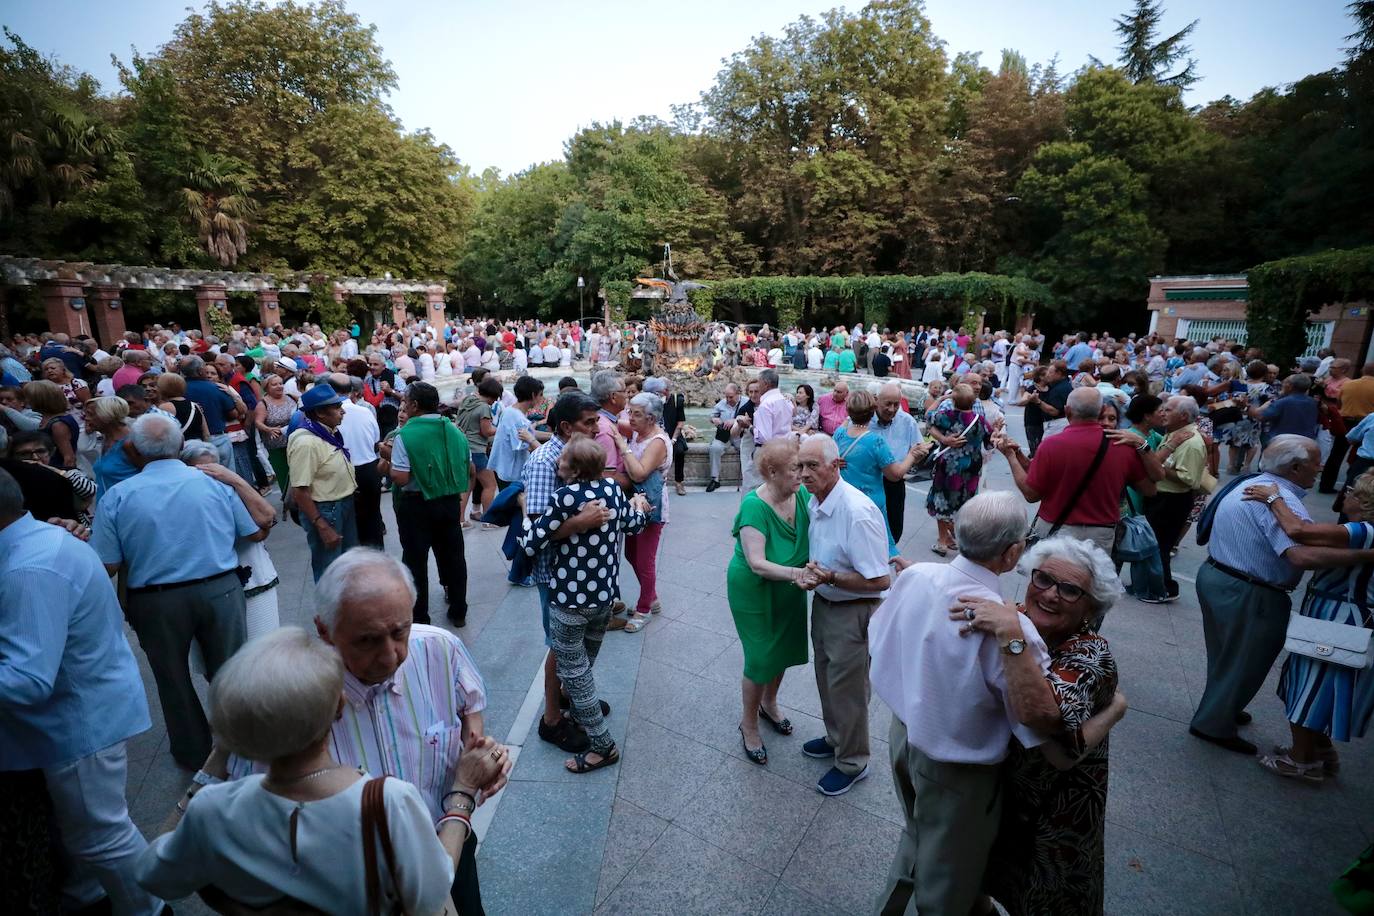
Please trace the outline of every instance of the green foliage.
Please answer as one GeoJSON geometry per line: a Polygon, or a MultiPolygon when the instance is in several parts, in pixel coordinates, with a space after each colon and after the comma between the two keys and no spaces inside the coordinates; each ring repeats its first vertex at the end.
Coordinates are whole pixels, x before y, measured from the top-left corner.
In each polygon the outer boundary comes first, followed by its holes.
{"type": "Polygon", "coordinates": [[[333,281],[324,278],[315,278],[309,284],[310,291],[308,305],[316,320],[327,333],[351,326],[351,315],[346,302],[336,298],[333,281]]]}
{"type": "Polygon", "coordinates": [[[689,291],[688,297],[694,309],[703,320],[710,321],[716,317],[714,289],[709,286],[689,291]]]}
{"type": "Polygon", "coordinates": [[[1251,268],[1247,273],[1249,288],[1247,323],[1250,345],[1262,348],[1271,361],[1286,366],[1306,349],[1306,319],[1326,304],[1374,301],[1374,246],[1355,249],[1337,250],[1267,262],[1251,268]]]}
{"type": "Polygon", "coordinates": [[[601,287],[605,290],[606,302],[613,321],[624,321],[629,314],[633,284],[626,280],[611,280],[603,283],[601,287]]]}
{"type": "Polygon", "coordinates": [[[1150,82],[1186,88],[1200,79],[1196,74],[1196,61],[1190,57],[1191,49],[1185,42],[1199,22],[1195,20],[1171,36],[1160,38],[1158,32],[1165,11],[1159,0],[1135,0],[1135,6],[1132,12],[1115,20],[1115,28],[1122,42],[1119,48],[1122,67],[1134,83],[1150,82]],[[1181,61],[1184,67],[1171,74],[1167,73],[1181,61]]]}

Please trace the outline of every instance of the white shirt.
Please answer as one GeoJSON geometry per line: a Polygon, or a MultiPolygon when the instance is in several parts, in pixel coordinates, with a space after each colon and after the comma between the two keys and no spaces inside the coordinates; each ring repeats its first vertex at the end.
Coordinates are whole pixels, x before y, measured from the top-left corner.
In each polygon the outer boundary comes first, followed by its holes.
{"type": "Polygon", "coordinates": [[[366,464],[379,458],[376,447],[381,437],[377,421],[370,406],[349,400],[342,403],[343,415],[338,430],[350,455],[350,461],[355,466],[366,464]]]}
{"type": "Polygon", "coordinates": [[[516,371],[525,371],[528,366],[529,353],[524,349],[520,348],[516,348],[513,353],[513,366],[516,371]]]}
{"type": "Polygon", "coordinates": [[[824,361],[824,354],[819,347],[813,346],[807,352],[807,366],[808,370],[822,370],[824,361]]]}
{"type": "Polygon", "coordinates": [[[436,372],[435,357],[427,351],[421,353],[417,361],[417,366],[420,377],[422,381],[432,382],[436,376],[436,372]]]}
{"type": "Polygon", "coordinates": [[[768,351],[767,358],[768,365],[772,367],[777,367],[781,364],[783,357],[783,349],[775,347],[768,351]]]}
{"type": "Polygon", "coordinates": [[[560,348],[551,343],[543,347],[542,351],[543,361],[546,366],[557,366],[561,359],[562,354],[560,348]]]}
{"type": "Polygon", "coordinates": [[[870,331],[866,338],[865,343],[870,349],[880,347],[882,342],[880,335],[875,331],[870,331]]]}
{"type": "MultiPolygon", "coordinates": [[[[875,611],[868,628],[871,688],[906,726],[909,743],[933,760],[955,763],[994,765],[1005,759],[1012,735],[1028,748],[1042,744],[1046,739],[1016,719],[1009,702],[1000,645],[994,637],[981,634],[960,635],[960,623],[949,619],[948,611],[962,595],[1001,600],[997,575],[959,555],[949,564],[919,563],[901,572],[884,603],[875,611]]],[[[1020,616],[1026,647],[1043,671],[1048,671],[1049,656],[1030,619],[1020,616]]]]}
{"type": "MultiPolygon", "coordinates": [[[[890,574],[886,520],[873,501],[841,477],[823,502],[814,496],[808,505],[809,520],[810,559],[823,567],[840,572],[857,572],[869,580],[890,574]]],[[[825,584],[815,589],[821,596],[832,601],[882,598],[887,592],[854,592],[825,584]]]]}
{"type": "Polygon", "coordinates": [[[350,338],[343,342],[340,348],[340,357],[346,360],[359,356],[359,350],[357,341],[350,337],[350,338]]]}

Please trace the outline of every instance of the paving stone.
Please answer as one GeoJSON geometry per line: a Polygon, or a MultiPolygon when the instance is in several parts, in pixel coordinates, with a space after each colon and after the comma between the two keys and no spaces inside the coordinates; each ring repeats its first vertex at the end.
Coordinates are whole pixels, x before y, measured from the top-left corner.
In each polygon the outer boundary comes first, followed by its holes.
{"type": "Polygon", "coordinates": [[[605,851],[595,903],[601,904],[621,881],[639,862],[644,853],[651,847],[669,825],[669,821],[652,814],[622,798],[617,798],[613,805],[605,845],[605,851]]]}
{"type": "Polygon", "coordinates": [[[773,876],[670,824],[649,849],[631,873],[624,878],[597,910],[597,914],[707,914],[751,916],[762,909],[777,881],[773,876]]]}
{"type": "Polygon", "coordinates": [[[826,798],[800,845],[800,850],[783,873],[782,883],[822,901],[834,912],[863,913],[871,912],[898,844],[902,828],[890,822],[860,811],[835,799],[826,798]]]}
{"type": "Polygon", "coordinates": [[[785,881],[779,881],[761,912],[761,916],[832,916],[836,911],[833,906],[816,897],[788,886],[785,881]]]}
{"type": "MultiPolygon", "coordinates": [[[[1302,890],[1308,899],[1323,899],[1328,896],[1330,882],[1351,863],[1368,842],[1363,832],[1350,821],[1333,817],[1324,812],[1278,809],[1256,804],[1252,795],[1220,792],[1218,799],[1233,861],[1241,875],[1257,874],[1281,877],[1284,882],[1302,890]],[[1313,824],[1320,824],[1320,830],[1312,830],[1313,824]]],[[[1294,785],[1294,789],[1311,787],[1294,785]]]]}
{"type": "Polygon", "coordinates": [[[644,640],[643,657],[658,660],[695,674],[701,671],[735,641],[732,637],[720,634],[676,620],[657,620],[652,622],[642,631],[644,640]]]}
{"type": "Polygon", "coordinates": [[[725,761],[726,755],[648,721],[632,716],[627,733],[624,758],[618,768],[617,796],[663,818],[674,818],[725,761]]]}
{"type": "Polygon", "coordinates": [[[1225,862],[1191,851],[1132,830],[1109,820],[1106,826],[1105,909],[1108,913],[1132,916],[1242,916],[1246,911],[1235,869],[1225,862]]]}

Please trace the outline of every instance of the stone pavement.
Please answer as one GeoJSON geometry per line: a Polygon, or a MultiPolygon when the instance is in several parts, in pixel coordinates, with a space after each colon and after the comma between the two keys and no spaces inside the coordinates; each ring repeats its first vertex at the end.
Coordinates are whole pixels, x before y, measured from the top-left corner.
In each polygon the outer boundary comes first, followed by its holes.
{"type": "MultiPolygon", "coordinates": [[[[623,756],[621,765],[579,777],[564,772],[562,754],[532,734],[544,654],[535,591],[507,586],[497,531],[469,533],[469,626],[460,632],[480,665],[488,690],[487,731],[519,748],[511,785],[481,811],[479,867],[486,909],[490,914],[860,914],[870,912],[902,829],[884,742],[890,714],[876,697],[870,709],[873,752],[870,777],[840,798],[823,798],[813,786],[828,764],[802,756],[800,743],[823,732],[811,668],[789,670],[779,698],[797,729],[789,738],[764,730],[770,764],[759,768],[744,759],[737,728],[742,655],[726,601],[724,570],[734,547],[729,528],[739,496],[732,489],[673,498],[659,563],[659,591],[665,612],[639,634],[608,633],[596,670],[601,694],[614,708],[609,722],[623,756]]],[[[1206,676],[1201,620],[1190,578],[1206,554],[1189,538],[1174,566],[1185,580],[1181,602],[1155,607],[1124,598],[1109,614],[1103,630],[1116,657],[1131,711],[1113,733],[1106,841],[1106,911],[1110,914],[1334,914],[1328,884],[1374,836],[1374,744],[1360,740],[1342,748],[1343,773],[1320,787],[1282,781],[1246,759],[1195,740],[1185,731],[1206,676]]],[[[135,821],[151,836],[187,781],[170,760],[150,676],[143,666],[156,727],[131,743],[129,797],[135,821]]],[[[275,528],[268,543],[281,575],[282,621],[309,626],[314,598],[303,534],[288,522],[275,528]]],[[[1288,739],[1282,704],[1274,695],[1278,666],[1250,709],[1256,720],[1243,733],[1263,748],[1288,739]]],[[[921,561],[933,560],[934,522],[924,513],[924,484],[912,484],[902,554],[921,561]]],[[[984,486],[1011,488],[1004,460],[993,455],[984,486]]],[[[1330,519],[1329,498],[1313,494],[1308,502],[1318,520],[1330,519]]],[[[627,566],[622,578],[627,598],[638,592],[627,566]]],[[[1013,575],[1005,590],[1023,594],[1025,582],[1013,575]]],[[[204,912],[196,901],[185,901],[178,912],[204,912]]],[[[393,531],[387,547],[400,553],[393,531]]]]}

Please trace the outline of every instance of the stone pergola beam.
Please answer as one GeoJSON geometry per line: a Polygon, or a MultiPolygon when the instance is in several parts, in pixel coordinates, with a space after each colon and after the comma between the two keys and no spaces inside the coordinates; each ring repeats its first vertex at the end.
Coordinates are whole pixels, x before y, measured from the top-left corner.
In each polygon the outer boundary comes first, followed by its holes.
{"type": "Polygon", "coordinates": [[[91,287],[87,296],[87,309],[89,316],[97,331],[96,336],[101,345],[107,349],[112,349],[117,341],[121,339],[127,329],[122,301],[119,288],[109,284],[98,284],[91,287]]]}

